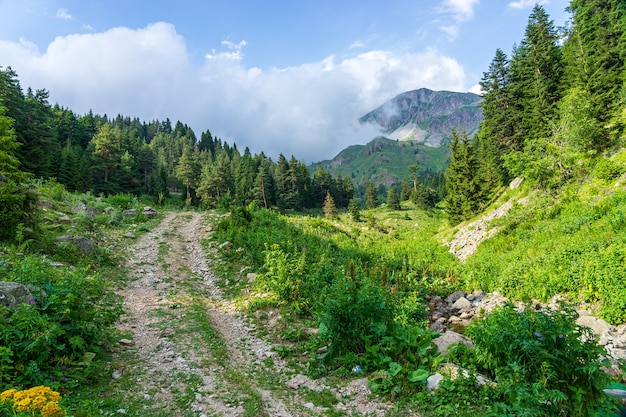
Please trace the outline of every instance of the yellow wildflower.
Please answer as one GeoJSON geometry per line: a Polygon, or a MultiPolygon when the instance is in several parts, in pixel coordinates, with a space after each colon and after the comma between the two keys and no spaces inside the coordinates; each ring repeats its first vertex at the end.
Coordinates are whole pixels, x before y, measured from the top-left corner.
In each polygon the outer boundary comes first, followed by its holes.
{"type": "Polygon", "coordinates": [[[58,417],[63,416],[66,414],[65,413],[56,402],[50,401],[41,409],[41,413],[43,417],[58,417]]]}
{"type": "Polygon", "coordinates": [[[48,401],[45,396],[41,395],[39,395],[32,399],[32,403],[35,408],[39,409],[43,407],[48,401]]]}
{"type": "Polygon", "coordinates": [[[32,410],[31,403],[31,397],[27,397],[15,402],[14,403],[14,407],[17,412],[26,411],[32,410]]]}
{"type": "Polygon", "coordinates": [[[0,393],[0,402],[6,403],[13,399],[14,394],[18,391],[14,389],[10,389],[0,393]]]}

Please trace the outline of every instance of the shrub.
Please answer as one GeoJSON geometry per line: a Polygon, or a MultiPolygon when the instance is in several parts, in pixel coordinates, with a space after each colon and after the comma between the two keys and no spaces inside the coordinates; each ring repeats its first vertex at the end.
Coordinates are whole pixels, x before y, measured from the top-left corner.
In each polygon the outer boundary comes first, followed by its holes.
{"type": "Polygon", "coordinates": [[[624,172],[624,168],[620,165],[611,159],[607,158],[601,158],[596,164],[594,169],[594,173],[596,177],[603,180],[608,181],[612,180],[618,177],[624,172]]]}
{"type": "Polygon", "coordinates": [[[392,331],[394,314],[393,304],[382,287],[368,277],[357,280],[352,273],[351,276],[341,278],[328,289],[322,301],[318,316],[320,324],[320,335],[329,341],[329,348],[326,358],[330,359],[349,353],[364,354],[368,339],[379,338],[392,331]]]}
{"type": "Polygon", "coordinates": [[[7,241],[11,241],[15,239],[17,229],[20,224],[25,224],[30,227],[34,227],[35,223],[34,215],[36,208],[35,204],[36,200],[36,195],[31,189],[14,181],[4,178],[0,173],[0,226],[0,240],[7,241]]]}
{"type": "Polygon", "coordinates": [[[127,210],[137,205],[138,200],[136,196],[132,194],[128,193],[121,193],[119,194],[111,195],[106,198],[106,201],[110,206],[118,208],[122,210],[127,210]]]}
{"type": "Polygon", "coordinates": [[[462,365],[473,367],[497,383],[497,394],[493,409],[496,415],[579,416],[588,416],[598,412],[609,412],[612,407],[603,390],[610,378],[604,371],[602,358],[606,355],[604,348],[597,345],[594,335],[589,328],[576,325],[577,314],[573,308],[563,304],[560,310],[537,311],[529,306],[519,312],[513,304],[509,303],[493,312],[485,318],[477,320],[469,326],[466,332],[476,347],[474,351],[466,352],[464,356],[471,359],[462,365]]]}
{"type": "Polygon", "coordinates": [[[14,309],[4,308],[0,310],[3,324],[0,328],[0,345],[5,348],[0,361],[1,380],[9,379],[19,385],[37,385],[54,378],[59,379],[71,374],[81,375],[96,354],[108,343],[109,331],[121,315],[121,306],[116,296],[110,289],[110,284],[97,275],[89,275],[84,270],[50,267],[45,260],[35,256],[28,256],[23,259],[16,257],[0,268],[0,279],[4,281],[15,281],[30,288],[34,298],[27,304],[20,304],[14,309]]]}

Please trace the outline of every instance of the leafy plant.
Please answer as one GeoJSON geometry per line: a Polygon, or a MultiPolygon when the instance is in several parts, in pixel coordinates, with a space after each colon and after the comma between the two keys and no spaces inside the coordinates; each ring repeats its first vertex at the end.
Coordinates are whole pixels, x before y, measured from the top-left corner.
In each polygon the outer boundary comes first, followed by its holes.
{"type": "Polygon", "coordinates": [[[94,354],[101,351],[107,344],[111,328],[121,314],[121,307],[117,298],[110,288],[110,283],[96,275],[89,275],[85,270],[53,267],[35,254],[22,258],[13,258],[8,268],[0,270],[1,280],[18,282],[29,287],[34,297],[28,303],[21,303],[15,309],[3,308],[0,312],[5,321],[0,328],[0,345],[6,349],[3,361],[3,380],[7,377],[17,383],[25,385],[41,384],[48,380],[65,378],[70,374],[83,375],[94,354]]]}
{"type": "Polygon", "coordinates": [[[465,332],[475,345],[475,350],[467,352],[463,356],[470,359],[462,365],[472,367],[497,383],[496,393],[493,409],[499,415],[525,415],[548,416],[560,415],[575,416],[587,416],[599,412],[609,413],[613,406],[602,390],[611,378],[604,372],[603,358],[606,354],[604,348],[597,345],[595,337],[589,328],[576,325],[577,312],[570,306],[562,304],[558,310],[537,311],[529,306],[520,311],[509,302],[486,317],[473,322],[465,332]]]}

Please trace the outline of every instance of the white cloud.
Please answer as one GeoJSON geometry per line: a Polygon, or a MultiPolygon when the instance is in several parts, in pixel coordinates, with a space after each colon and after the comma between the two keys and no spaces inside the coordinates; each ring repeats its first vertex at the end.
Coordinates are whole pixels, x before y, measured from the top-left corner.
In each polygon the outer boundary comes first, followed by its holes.
{"type": "Polygon", "coordinates": [[[518,1],[513,1],[508,4],[509,7],[515,9],[523,9],[532,7],[536,4],[542,5],[547,3],[550,1],[548,0],[516,0],[518,1]]]}
{"type": "Polygon", "coordinates": [[[440,9],[442,13],[451,13],[456,21],[459,22],[470,20],[474,17],[474,8],[479,4],[480,0],[443,0],[443,3],[440,9]]]}
{"type": "Polygon", "coordinates": [[[441,14],[450,14],[454,24],[442,25],[438,28],[448,35],[449,40],[452,41],[456,39],[459,33],[459,25],[463,22],[473,19],[475,7],[479,4],[480,0],[443,0],[442,4],[438,7],[437,11],[441,14]]]}
{"type": "Polygon", "coordinates": [[[56,15],[57,18],[67,20],[71,20],[75,18],[70,14],[68,10],[64,8],[61,8],[57,10],[56,15]]]}
{"type": "Polygon", "coordinates": [[[22,87],[45,88],[50,91],[51,100],[82,114],[92,109],[96,113],[112,116],[121,114],[146,120],[171,118],[189,124],[198,136],[206,129],[230,143],[235,142],[241,150],[248,145],[254,153],[264,151],[273,158],[279,154],[294,155],[308,162],[330,158],[346,146],[369,141],[379,133],[358,124],[358,118],[399,93],[421,87],[459,91],[464,87],[464,71],[458,62],[431,49],[416,53],[373,50],[345,57],[329,56],[323,60],[291,67],[263,69],[245,66],[241,58],[246,42],[223,41],[221,50],[209,53],[200,68],[192,64],[184,40],[169,23],[156,23],[141,29],[114,28],[102,33],[80,34],[58,37],[42,52],[26,41],[20,43],[0,42],[0,55],[5,66],[11,65],[18,73],[22,87]]]}

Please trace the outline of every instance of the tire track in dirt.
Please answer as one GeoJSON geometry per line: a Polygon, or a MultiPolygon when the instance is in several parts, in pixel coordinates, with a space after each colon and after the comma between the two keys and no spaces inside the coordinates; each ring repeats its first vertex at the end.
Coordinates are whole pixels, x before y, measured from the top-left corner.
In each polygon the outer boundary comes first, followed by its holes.
{"type": "MultiPolygon", "coordinates": [[[[144,396],[151,392],[157,408],[171,411],[173,416],[181,416],[188,411],[175,408],[175,396],[186,390],[186,382],[180,378],[181,373],[199,377],[203,382],[189,408],[200,415],[242,416],[245,411],[237,401],[226,401],[222,374],[225,366],[243,369],[251,369],[250,356],[259,359],[273,355],[270,346],[251,336],[244,321],[237,316],[235,309],[223,300],[214,275],[209,268],[200,240],[207,231],[200,214],[192,212],[167,214],[159,226],[139,239],[129,250],[128,274],[133,281],[119,294],[123,297],[126,314],[119,326],[121,330],[128,330],[132,333],[133,345],[140,360],[145,365],[147,376],[137,381],[144,396]],[[183,304],[191,298],[189,284],[208,293],[206,314],[225,345],[231,358],[230,364],[216,363],[216,358],[210,356],[208,348],[192,349],[194,335],[184,333],[181,339],[177,325],[185,321],[183,304]],[[167,314],[165,320],[160,312],[165,310],[167,314]]],[[[267,415],[288,417],[292,415],[281,401],[265,391],[261,395],[267,415]]]]}

